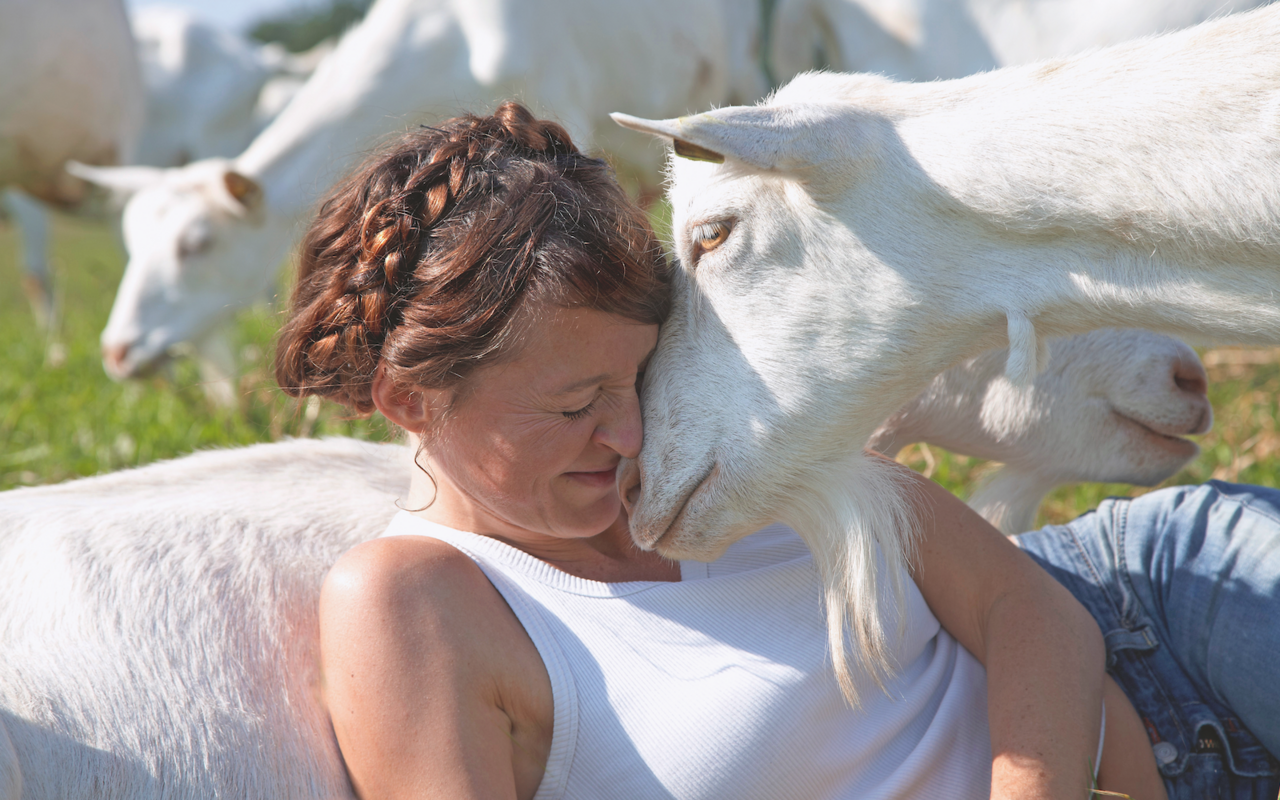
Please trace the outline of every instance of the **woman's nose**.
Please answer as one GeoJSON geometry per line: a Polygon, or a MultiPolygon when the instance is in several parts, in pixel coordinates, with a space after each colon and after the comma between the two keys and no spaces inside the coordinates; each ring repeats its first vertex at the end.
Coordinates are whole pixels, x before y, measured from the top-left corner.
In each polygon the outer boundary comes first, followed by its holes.
{"type": "Polygon", "coordinates": [[[638,457],[642,443],[642,421],[638,399],[633,399],[622,405],[615,414],[604,420],[596,428],[593,438],[599,443],[611,448],[625,458],[633,459],[638,457]]]}

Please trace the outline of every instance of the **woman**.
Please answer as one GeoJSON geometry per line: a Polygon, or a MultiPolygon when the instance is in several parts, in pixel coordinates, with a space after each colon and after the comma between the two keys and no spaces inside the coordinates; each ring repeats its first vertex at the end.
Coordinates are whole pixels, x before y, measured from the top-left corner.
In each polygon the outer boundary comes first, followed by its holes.
{"type": "MultiPolygon", "coordinates": [[[[413,133],[371,161],[326,201],[304,242],[299,282],[277,354],[277,378],[290,394],[328,396],[363,414],[376,409],[405,431],[418,453],[408,505],[383,537],[346,553],[325,581],[320,608],[324,698],[353,783],[362,797],[1082,797],[1097,759],[1105,695],[1105,731],[1099,781],[1143,798],[1165,794],[1145,720],[1103,670],[1104,648],[1097,622],[1067,591],[948,493],[913,475],[924,532],[905,607],[896,676],[855,710],[844,704],[829,666],[817,578],[799,537],[777,525],[746,538],[713,564],[676,563],[632,546],[614,483],[619,460],[638,455],[641,439],[638,386],[667,304],[667,264],[640,211],[624,198],[603,162],[577,154],[564,130],[508,103],[490,117],[465,117],[413,133]]],[[[1137,619],[1129,607],[1108,615],[1106,589],[1076,576],[1095,565],[1047,534],[1036,556],[1086,599],[1108,629],[1137,619]]],[[[1264,777],[1230,786],[1233,798],[1273,789],[1264,777]]],[[[1111,662],[1140,671],[1147,662],[1113,645],[1111,662]]],[[[1198,783],[1168,782],[1171,797],[1200,797],[1198,783]]],[[[1122,674],[1129,689],[1166,685],[1122,674]]],[[[1122,649],[1154,633],[1154,625],[1119,642],[1122,649]]],[[[1257,743],[1240,739],[1218,762],[1257,743]]],[[[1199,718],[1233,736],[1212,714],[1199,718]]]]}

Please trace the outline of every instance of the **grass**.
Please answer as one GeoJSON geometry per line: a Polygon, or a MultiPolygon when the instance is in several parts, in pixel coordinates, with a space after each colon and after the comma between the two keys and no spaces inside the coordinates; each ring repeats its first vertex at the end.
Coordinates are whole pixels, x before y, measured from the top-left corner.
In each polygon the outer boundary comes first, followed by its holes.
{"type": "Polygon", "coordinates": [[[58,338],[66,353],[60,364],[48,363],[48,338],[37,327],[21,290],[12,225],[0,223],[0,283],[11,288],[0,296],[0,489],[62,481],[187,454],[196,449],[244,444],[302,435],[344,435],[380,439],[390,436],[382,420],[347,419],[337,406],[303,409],[273,386],[268,363],[277,312],[260,308],[238,316],[234,334],[247,368],[240,382],[242,398],[239,409],[216,409],[205,397],[196,368],[189,360],[175,363],[170,378],[123,384],[112,383],[102,369],[97,343],[124,266],[124,254],[110,225],[99,221],[60,216],[54,218],[51,258],[61,309],[58,338]]]}
{"type": "MultiPolygon", "coordinates": [[[[285,436],[344,435],[384,440],[392,435],[381,418],[351,419],[332,404],[302,408],[278,390],[271,379],[269,360],[278,311],[261,307],[238,316],[234,335],[246,369],[240,381],[241,406],[234,410],[217,409],[206,400],[194,365],[179,361],[168,378],[128,384],[113,384],[102,371],[97,342],[123,269],[124,255],[110,224],[95,220],[57,215],[53,224],[52,262],[63,314],[58,336],[66,358],[56,365],[47,361],[48,341],[34,322],[21,291],[13,228],[0,221],[0,283],[11,287],[0,298],[0,489],[60,481],[183,455],[197,449],[275,440],[285,436]]],[[[1280,391],[1280,350],[1219,349],[1205,353],[1216,420],[1213,432],[1201,438],[1202,455],[1169,483],[1197,483],[1212,478],[1280,486],[1280,436],[1276,429],[1280,391]]],[[[985,462],[918,445],[904,451],[900,459],[963,496],[989,467],[985,462]]],[[[1107,495],[1136,495],[1149,490],[1122,485],[1088,484],[1061,488],[1049,497],[1041,512],[1045,522],[1064,522],[1093,507],[1107,495]]]]}

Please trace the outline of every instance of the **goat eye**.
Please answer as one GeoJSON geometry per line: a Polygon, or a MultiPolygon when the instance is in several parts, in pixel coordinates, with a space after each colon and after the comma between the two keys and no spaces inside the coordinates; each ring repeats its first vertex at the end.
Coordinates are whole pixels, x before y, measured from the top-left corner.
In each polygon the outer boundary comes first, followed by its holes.
{"type": "Polygon", "coordinates": [[[180,238],[178,246],[179,257],[185,258],[198,255],[209,249],[212,244],[212,238],[207,231],[192,231],[180,238]]]}
{"type": "Polygon", "coordinates": [[[732,229],[728,221],[715,221],[697,225],[692,229],[691,237],[694,247],[705,253],[715,249],[724,243],[732,229]]]}

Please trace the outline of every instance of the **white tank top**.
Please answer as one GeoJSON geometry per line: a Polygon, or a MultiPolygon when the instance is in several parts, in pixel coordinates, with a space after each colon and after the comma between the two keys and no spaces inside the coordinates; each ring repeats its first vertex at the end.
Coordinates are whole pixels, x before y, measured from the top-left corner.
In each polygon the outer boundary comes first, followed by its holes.
{"type": "Polygon", "coordinates": [[[855,712],[844,702],[830,665],[819,580],[806,545],[789,527],[772,525],[736,543],[715,563],[681,562],[681,581],[604,583],[578,578],[494,539],[448,528],[400,511],[384,535],[424,535],[449,543],[474,560],[512,608],[544,660],[554,694],[554,726],[551,750],[536,800],[600,800],[604,798],[704,800],[802,800],[907,798],[963,800],[989,797],[991,763],[984,668],[938,624],[912,581],[906,578],[906,632],[895,648],[899,669],[886,694],[864,680],[862,708],[855,712]]]}

